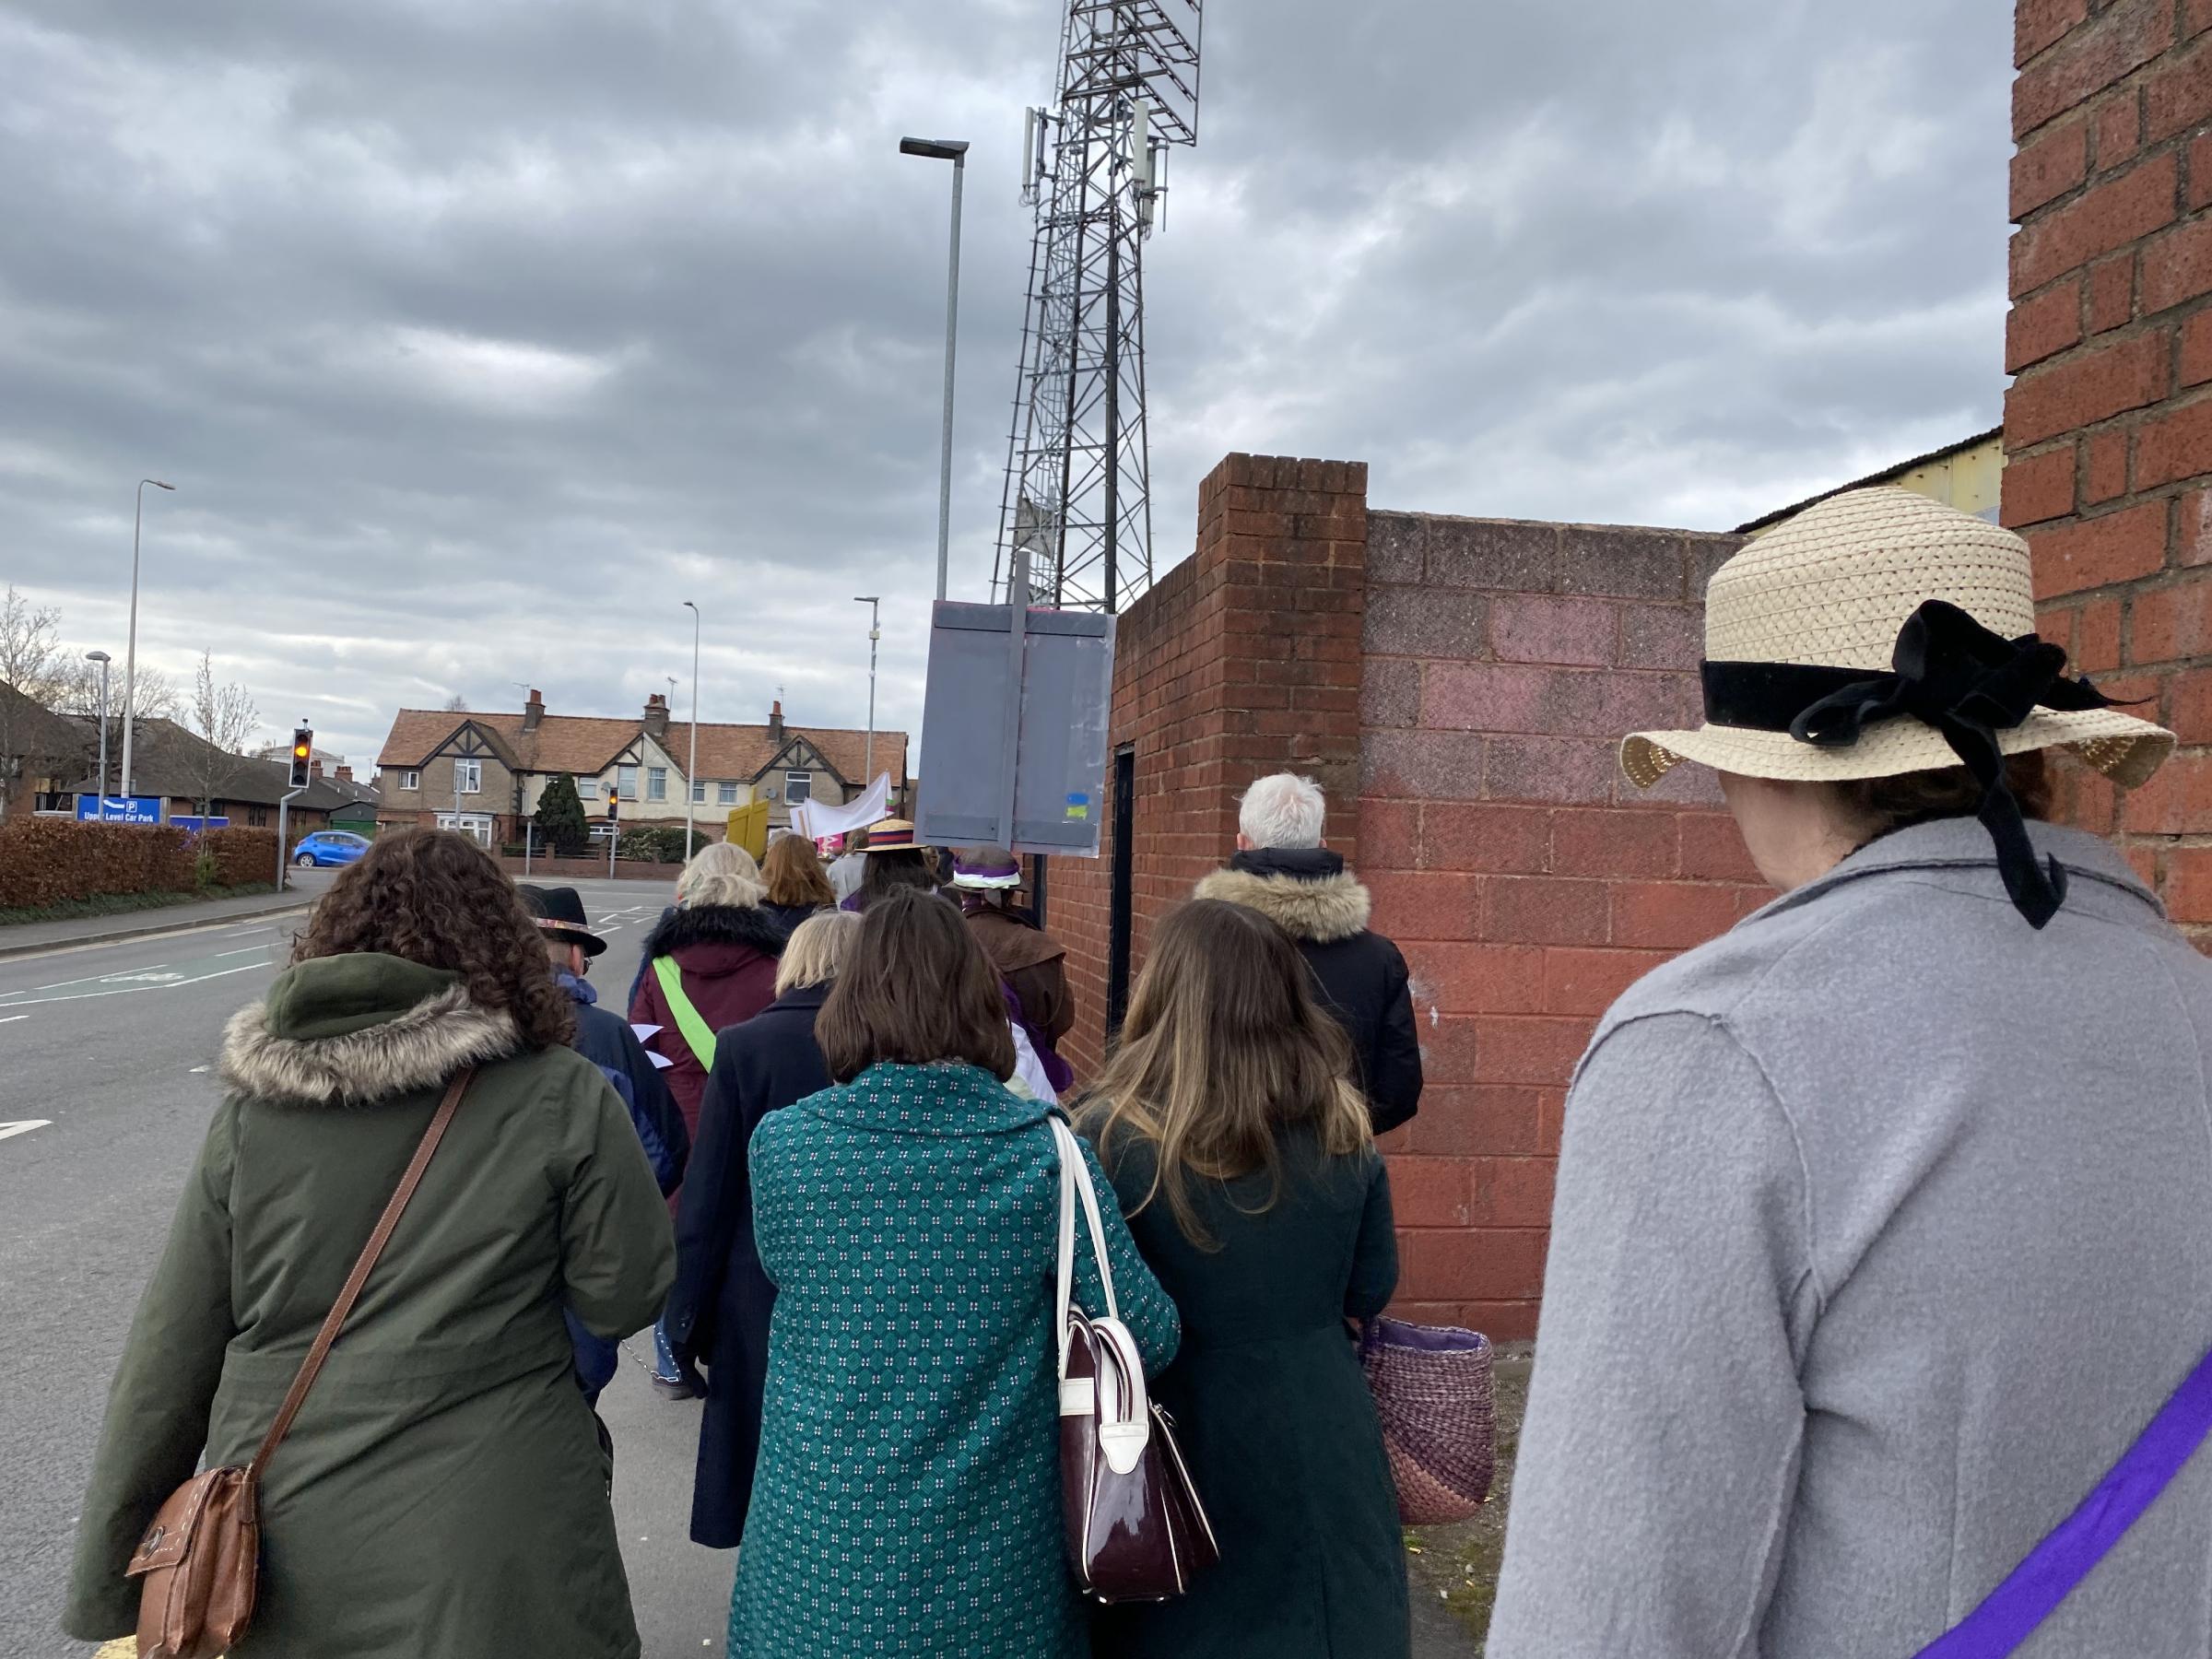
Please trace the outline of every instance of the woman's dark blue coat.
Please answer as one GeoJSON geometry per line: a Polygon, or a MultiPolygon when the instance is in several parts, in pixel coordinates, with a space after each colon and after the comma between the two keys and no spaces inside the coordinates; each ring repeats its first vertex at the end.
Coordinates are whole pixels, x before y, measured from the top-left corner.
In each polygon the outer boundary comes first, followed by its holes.
{"type": "Polygon", "coordinates": [[[814,1022],[830,989],[826,985],[792,990],[752,1018],[717,1033],[715,1059],[702,1099],[698,1132],[681,1194],[677,1225],[678,1275],[665,1323],[677,1354],[704,1367],[708,1384],[697,1461],[691,1536],[707,1547],[735,1548],[743,1534],[759,1447],[771,1317],[776,1293],[756,1253],[747,1150],[753,1133],[766,1114],[830,1087],[831,1081],[814,1037],[814,1022]]]}

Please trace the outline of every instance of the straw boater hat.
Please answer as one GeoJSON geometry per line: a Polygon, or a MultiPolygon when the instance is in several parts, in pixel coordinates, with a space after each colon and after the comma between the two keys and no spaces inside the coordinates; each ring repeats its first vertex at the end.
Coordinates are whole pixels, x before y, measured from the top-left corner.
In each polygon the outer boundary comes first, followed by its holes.
{"type": "Polygon", "coordinates": [[[1624,741],[1619,762],[1632,783],[1648,789],[1684,759],[1735,774],[1790,782],[1873,779],[1965,765],[1984,785],[1979,816],[1994,839],[2008,891],[2027,917],[2040,927],[2064,896],[2063,871],[2039,870],[2004,774],[2001,756],[2065,747],[2123,788],[2145,782],[2174,747],[2173,734],[2113,708],[2088,682],[2065,677],[2064,650],[2037,639],[2029,548],[2018,535],[1933,500],[1894,488],[1848,490],[1817,504],[1747,547],[1719,569],[1708,585],[1702,675],[1706,721],[1698,730],[1635,733],[1624,741]]]}
{"type": "Polygon", "coordinates": [[[895,851],[912,851],[917,848],[913,823],[910,820],[887,818],[867,826],[868,844],[863,851],[866,854],[895,851]]]}
{"type": "MultiPolygon", "coordinates": [[[[1865,723],[1850,743],[1824,743],[1792,735],[1791,722],[1809,705],[1841,689],[1893,677],[1901,632],[1927,601],[1948,601],[2010,649],[2036,629],[2028,546],[2009,532],[1915,493],[1882,487],[1849,491],[1824,500],[1746,547],[1714,573],[1706,594],[1706,724],[1697,730],[1634,733],[1623,744],[1620,765],[1638,788],[1648,788],[1684,759],[1742,775],[1793,781],[1867,779],[1959,766],[1962,759],[1938,728],[1910,713],[1865,723]],[[1788,708],[1796,691],[1811,693],[1788,708]]],[[[2035,706],[2020,723],[1994,731],[2003,754],[2064,746],[2124,788],[2143,783],[2163,761],[2176,739],[2155,724],[2101,705],[2081,707],[2035,706]]]]}

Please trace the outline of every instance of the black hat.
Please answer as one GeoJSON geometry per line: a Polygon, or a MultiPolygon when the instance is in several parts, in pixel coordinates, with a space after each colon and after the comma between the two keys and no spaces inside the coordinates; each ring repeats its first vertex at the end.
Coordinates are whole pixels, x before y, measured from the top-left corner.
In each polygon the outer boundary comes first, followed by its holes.
{"type": "Polygon", "coordinates": [[[547,937],[573,943],[582,947],[588,956],[596,957],[608,948],[606,940],[592,932],[580,894],[574,888],[518,884],[518,890],[540,929],[547,937]]]}

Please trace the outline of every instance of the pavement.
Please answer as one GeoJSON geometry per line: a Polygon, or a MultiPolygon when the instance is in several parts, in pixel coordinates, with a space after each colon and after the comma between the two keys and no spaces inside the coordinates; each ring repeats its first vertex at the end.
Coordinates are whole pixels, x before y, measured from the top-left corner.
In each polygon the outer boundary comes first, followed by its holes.
{"type": "MultiPolygon", "coordinates": [[[[194,931],[100,943],[79,938],[49,953],[0,959],[0,1654],[11,1659],[83,1659],[96,1651],[58,1633],[72,1536],[113,1367],[219,1092],[212,1070],[225,1019],[265,991],[304,916],[300,911],[206,918],[194,931]]],[[[650,1341],[633,1339],[599,1407],[616,1440],[616,1518],[647,1659],[723,1654],[735,1556],[691,1544],[688,1525],[700,1406],[662,1401],[649,1387],[650,1341]]],[[[632,881],[579,883],[588,912],[611,943],[592,976],[610,1003],[618,1002],[667,893],[632,881]]],[[[1477,1652],[1463,1629],[1417,1585],[1415,1659],[1453,1659],[1477,1652]]]]}

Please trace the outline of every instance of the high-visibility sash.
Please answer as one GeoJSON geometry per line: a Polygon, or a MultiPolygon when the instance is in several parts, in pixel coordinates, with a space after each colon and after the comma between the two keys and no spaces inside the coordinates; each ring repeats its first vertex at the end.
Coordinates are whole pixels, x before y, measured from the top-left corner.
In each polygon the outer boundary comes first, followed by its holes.
{"type": "Polygon", "coordinates": [[[681,983],[680,969],[672,957],[654,958],[653,968],[677,1029],[703,1070],[712,1071],[715,1054],[715,1034],[686,994],[681,983]]]}

